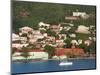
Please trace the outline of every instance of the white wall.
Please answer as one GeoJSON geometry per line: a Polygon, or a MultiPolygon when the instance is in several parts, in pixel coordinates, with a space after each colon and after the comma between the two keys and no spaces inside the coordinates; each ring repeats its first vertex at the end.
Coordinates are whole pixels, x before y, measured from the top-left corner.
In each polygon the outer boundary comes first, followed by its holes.
{"type": "MultiPolygon", "coordinates": [[[[10,70],[10,9],[9,11],[10,7],[10,0],[0,0],[0,75],[11,75],[9,74],[10,70]]],[[[97,60],[99,61],[97,61],[98,67],[97,65],[97,70],[89,71],[90,70],[86,71],[75,71],[65,72],[49,73],[32,74],[26,74],[29,75],[86,75],[84,74],[89,75],[98,75],[100,72],[100,50],[99,50],[100,48],[99,43],[100,39],[96,39],[98,40],[97,43],[98,44],[97,49],[97,56],[98,54],[97,58],[98,56],[97,60]]],[[[35,1],[43,1],[50,2],[65,3],[80,4],[86,4],[93,5],[97,5],[97,11],[98,9],[97,13],[100,13],[100,2],[99,2],[100,0],[34,0],[35,1]]],[[[98,24],[97,31],[98,29],[97,33],[99,33],[100,31],[100,20],[99,22],[100,18],[100,14],[97,14],[97,20],[98,18],[97,26],[98,24]]],[[[98,34],[97,38],[100,38],[100,35],[98,34]]],[[[33,1],[33,0],[29,0],[32,1],[33,1]]]]}

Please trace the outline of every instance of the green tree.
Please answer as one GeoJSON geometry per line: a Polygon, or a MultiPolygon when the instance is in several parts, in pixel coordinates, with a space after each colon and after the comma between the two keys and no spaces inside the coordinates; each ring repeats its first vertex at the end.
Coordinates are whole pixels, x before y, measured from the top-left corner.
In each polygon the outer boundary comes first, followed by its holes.
{"type": "Polygon", "coordinates": [[[96,52],[96,42],[92,42],[89,48],[90,55],[91,54],[95,54],[96,52]]]}
{"type": "Polygon", "coordinates": [[[67,31],[63,29],[63,30],[60,31],[61,34],[67,34],[68,32],[67,31]]]}
{"type": "MultiPolygon", "coordinates": [[[[66,16],[71,16],[73,11],[76,11],[77,8],[78,10],[84,12],[85,10],[88,14],[91,13],[95,14],[96,12],[95,13],[96,7],[94,6],[89,6],[73,5],[57,4],[46,3],[34,2],[25,2],[21,1],[21,2],[13,0],[12,2],[13,16],[12,14],[13,24],[13,31],[17,31],[17,29],[24,26],[25,25],[27,25],[35,29],[39,28],[38,27],[37,23],[38,24],[41,20],[42,21],[46,23],[51,23],[49,24],[53,23],[53,24],[55,23],[66,22],[65,17],[66,16]]],[[[91,19],[93,20],[86,21],[88,20],[84,21],[82,20],[83,21],[79,21],[75,24],[84,24],[86,23],[88,25],[95,24],[95,18],[91,19]]]]}
{"type": "Polygon", "coordinates": [[[79,44],[78,47],[84,49],[85,49],[85,45],[86,46],[83,42],[82,44],[79,44]]]}
{"type": "Polygon", "coordinates": [[[44,51],[45,51],[49,54],[49,58],[51,58],[55,53],[55,48],[49,45],[47,45],[44,47],[44,51]]]}
{"type": "Polygon", "coordinates": [[[63,41],[66,43],[67,48],[70,48],[71,46],[71,38],[68,38],[63,41]]]}
{"type": "Polygon", "coordinates": [[[45,33],[47,31],[43,30],[40,30],[41,34],[45,33]]]}
{"type": "Polygon", "coordinates": [[[55,34],[57,33],[49,29],[46,31],[48,35],[56,37],[57,35],[55,34]]]}
{"type": "Polygon", "coordinates": [[[26,62],[29,55],[29,49],[27,47],[23,47],[22,50],[22,51],[21,55],[27,59],[25,60],[26,62]]]}
{"type": "Polygon", "coordinates": [[[14,54],[16,52],[17,48],[12,48],[12,52],[11,50],[12,54],[14,54]]]}

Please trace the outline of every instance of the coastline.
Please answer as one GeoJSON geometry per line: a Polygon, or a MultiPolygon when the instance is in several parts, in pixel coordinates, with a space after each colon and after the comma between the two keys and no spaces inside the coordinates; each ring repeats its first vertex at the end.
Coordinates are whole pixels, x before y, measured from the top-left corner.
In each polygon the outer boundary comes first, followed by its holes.
{"type": "MultiPolygon", "coordinates": [[[[59,60],[60,62],[60,59],[53,59],[41,60],[35,59],[31,59],[29,60],[22,60],[10,61],[13,62],[25,62],[23,63],[27,62],[25,63],[30,62],[41,62],[45,61],[54,60],[58,61],[59,60]]],[[[82,60],[87,59],[96,59],[96,57],[80,57],[76,58],[72,58],[62,59],[65,60],[79,60],[84,59],[82,60]]]]}

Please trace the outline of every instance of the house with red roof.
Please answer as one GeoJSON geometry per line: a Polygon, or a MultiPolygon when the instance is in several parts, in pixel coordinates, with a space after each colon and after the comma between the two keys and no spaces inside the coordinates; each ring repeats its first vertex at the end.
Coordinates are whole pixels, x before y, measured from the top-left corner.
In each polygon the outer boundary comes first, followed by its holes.
{"type": "Polygon", "coordinates": [[[73,55],[83,57],[85,54],[83,49],[79,48],[64,48],[60,49],[56,49],[55,54],[56,56],[67,55],[65,56],[69,55],[73,55]]]}

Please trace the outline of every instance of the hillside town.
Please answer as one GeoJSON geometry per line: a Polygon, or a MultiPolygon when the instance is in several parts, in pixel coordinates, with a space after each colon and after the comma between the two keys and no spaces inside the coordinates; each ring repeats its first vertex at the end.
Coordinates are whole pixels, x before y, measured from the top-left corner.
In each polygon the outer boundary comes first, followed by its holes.
{"type": "Polygon", "coordinates": [[[87,19],[91,17],[91,15],[90,15],[85,12],[80,12],[76,11],[78,12],[73,12],[73,15],[71,16],[65,16],[65,20],[70,20],[70,22],[66,23],[64,22],[56,24],[51,24],[43,22],[42,21],[37,24],[38,26],[38,28],[37,29],[33,29],[33,28],[26,25],[26,26],[19,28],[18,33],[12,33],[12,60],[14,61],[27,59],[32,60],[37,59],[35,60],[40,60],[57,59],[75,58],[96,57],[95,56],[96,51],[95,53],[96,35],[96,29],[95,25],[87,25],[89,26],[82,25],[78,25],[76,26],[73,22],[73,21],[81,19],[87,19]]]}

